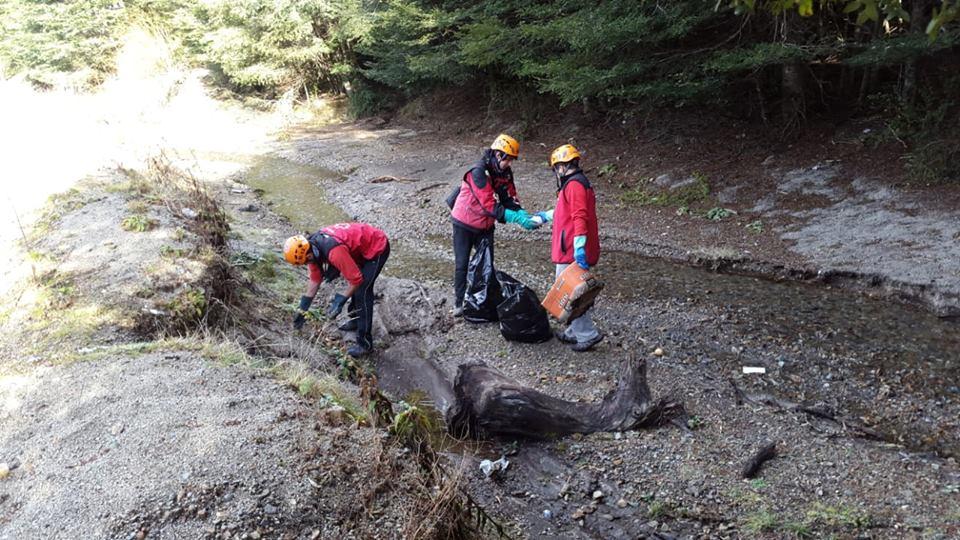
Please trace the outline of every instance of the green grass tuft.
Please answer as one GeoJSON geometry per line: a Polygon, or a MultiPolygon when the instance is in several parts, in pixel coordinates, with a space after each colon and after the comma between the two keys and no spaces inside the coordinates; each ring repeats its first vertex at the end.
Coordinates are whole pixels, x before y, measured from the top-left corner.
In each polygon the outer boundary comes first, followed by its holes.
{"type": "Polygon", "coordinates": [[[846,505],[842,505],[833,506],[820,503],[815,503],[811,509],[806,513],[807,520],[811,523],[824,525],[830,527],[838,527],[851,529],[866,528],[872,524],[872,519],[869,514],[859,509],[846,505]]]}
{"type": "Polygon", "coordinates": [[[743,523],[745,530],[755,534],[764,532],[768,532],[778,529],[779,521],[776,515],[768,510],[764,509],[750,514],[745,517],[743,523]]]}
{"type": "Polygon", "coordinates": [[[693,175],[695,182],[689,185],[676,189],[661,192],[638,186],[621,194],[620,198],[623,203],[645,206],[657,206],[686,208],[689,212],[689,207],[703,201],[709,197],[711,188],[705,175],[695,172],[693,175]]]}
{"type": "Polygon", "coordinates": [[[153,228],[156,224],[156,222],[143,214],[132,214],[123,219],[120,227],[129,232],[145,232],[153,228]]]}

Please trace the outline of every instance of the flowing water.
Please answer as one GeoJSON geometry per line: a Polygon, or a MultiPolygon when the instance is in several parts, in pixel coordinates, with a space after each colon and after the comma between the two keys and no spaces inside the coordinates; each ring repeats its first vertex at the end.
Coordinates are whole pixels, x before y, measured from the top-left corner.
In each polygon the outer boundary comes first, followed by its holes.
{"type": "Polygon", "coordinates": [[[245,172],[244,180],[247,185],[259,191],[274,212],[285,217],[299,230],[311,233],[326,225],[350,220],[349,216],[338,207],[327,202],[322,182],[342,179],[341,174],[320,167],[302,164],[277,157],[265,156],[257,158],[245,172]]]}

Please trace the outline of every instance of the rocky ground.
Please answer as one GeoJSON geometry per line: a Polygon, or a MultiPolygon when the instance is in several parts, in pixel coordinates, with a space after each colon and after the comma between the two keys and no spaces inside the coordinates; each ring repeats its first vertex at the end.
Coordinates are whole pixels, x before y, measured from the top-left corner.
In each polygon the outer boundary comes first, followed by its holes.
{"type": "MultiPolygon", "coordinates": [[[[946,538],[956,533],[958,404],[955,325],[921,310],[900,307],[842,291],[702,273],[690,278],[691,269],[629,256],[630,251],[676,253],[695,242],[707,260],[721,260],[731,229],[758,245],[758,260],[787,251],[778,236],[813,227],[849,228],[806,208],[810,223],[762,232],[756,239],[738,223],[723,223],[725,234],[704,228],[677,244],[636,233],[667,226],[627,217],[628,212],[649,216],[651,209],[631,207],[602,190],[598,194],[605,245],[618,273],[636,282],[614,283],[598,308],[597,320],[608,336],[595,352],[578,356],[554,341],[540,346],[504,343],[495,325],[477,326],[458,322],[442,335],[425,328],[420,338],[385,336],[382,366],[407,358],[401,379],[414,380],[412,354],[451,376],[462,361],[483,360],[532,387],[572,400],[597,400],[612,387],[617,365],[632,355],[650,357],[653,393],[679,395],[697,418],[692,434],[671,430],[615,436],[601,433],[576,440],[521,446],[505,482],[479,485],[484,500],[507,517],[521,512],[530,533],[629,537],[656,529],[670,534],[719,536],[832,534],[879,537],[925,536],[946,538]],[[766,440],[776,441],[783,452],[762,479],[747,483],[737,477],[740,465],[766,440]],[[794,411],[773,399],[788,399],[829,416],[794,411]],[[740,372],[743,365],[766,367],[765,376],[746,376],[740,372]],[[559,489],[576,477],[580,487],[559,489]],[[604,496],[591,500],[597,487],[604,496]],[[637,266],[654,267],[645,274],[637,266]]],[[[402,126],[351,125],[307,132],[279,155],[342,173],[320,183],[328,198],[353,218],[375,223],[415,254],[393,264],[392,274],[414,276],[443,292],[450,259],[446,246],[449,223],[441,200],[476,150],[457,142],[436,142],[430,135],[402,126]]],[[[498,232],[498,265],[543,291],[550,273],[544,232],[527,233],[503,228],[498,232]]],[[[518,172],[520,196],[531,209],[547,207],[552,196],[550,180],[521,160],[518,172]]],[[[821,165],[786,174],[785,190],[825,188],[837,174],[821,165]]],[[[946,261],[933,254],[911,258],[911,267],[928,278],[943,270],[946,261]]],[[[781,269],[800,268],[812,261],[796,250],[779,262],[781,269]]],[[[933,214],[939,231],[948,236],[956,214],[933,214]]],[[[869,213],[875,198],[864,196],[865,207],[855,211],[869,213]]],[[[775,194],[769,198],[787,205],[789,197],[775,194]]],[[[830,269],[831,258],[815,260],[830,269]]],[[[393,305],[390,291],[382,304],[393,305]]]]}

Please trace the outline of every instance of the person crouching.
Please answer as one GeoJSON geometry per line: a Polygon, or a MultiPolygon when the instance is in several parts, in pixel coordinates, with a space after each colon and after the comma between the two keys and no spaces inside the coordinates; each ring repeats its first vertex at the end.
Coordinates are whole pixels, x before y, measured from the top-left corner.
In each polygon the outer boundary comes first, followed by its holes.
{"type": "Polygon", "coordinates": [[[372,325],[374,298],[374,284],[389,256],[390,250],[389,240],[384,232],[370,225],[362,223],[338,223],[324,228],[308,237],[298,235],[288,238],[284,245],[284,259],[295,265],[307,264],[309,271],[309,281],[304,294],[301,298],[293,324],[296,329],[301,329],[305,321],[305,315],[313,301],[323,279],[330,281],[342,275],[347,282],[347,286],[342,293],[335,294],[326,312],[327,317],[337,318],[349,298],[350,302],[349,314],[353,317],[339,328],[346,331],[357,330],[357,342],[346,351],[355,358],[369,354],[373,348],[372,325]]]}

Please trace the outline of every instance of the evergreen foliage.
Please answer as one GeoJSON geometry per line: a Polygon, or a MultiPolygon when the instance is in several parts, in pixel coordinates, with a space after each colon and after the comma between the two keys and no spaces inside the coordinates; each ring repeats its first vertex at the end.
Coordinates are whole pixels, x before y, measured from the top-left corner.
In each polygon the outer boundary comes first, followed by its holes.
{"type": "Polygon", "coordinates": [[[123,22],[123,11],[114,6],[115,2],[108,0],[79,0],[68,2],[36,0],[5,0],[0,7],[0,73],[12,74],[24,73],[29,80],[42,87],[67,86],[86,88],[100,83],[114,69],[112,60],[119,45],[119,30],[123,22]]]}
{"type": "MultiPolygon", "coordinates": [[[[919,105],[929,112],[921,121],[953,136],[958,124],[947,80],[958,64],[960,4],[953,0],[609,0],[135,0],[124,2],[105,0],[7,0],[0,5],[0,60],[7,75],[21,72],[40,85],[55,86],[67,73],[75,80],[94,85],[113,70],[112,59],[124,31],[132,24],[150,24],[177,38],[192,61],[212,67],[234,90],[272,97],[291,91],[304,94],[316,91],[348,93],[353,112],[369,115],[436,88],[461,87],[483,93],[492,101],[534,112],[545,103],[581,104],[597,111],[626,115],[639,108],[711,106],[729,114],[751,115],[790,128],[816,110],[868,108],[883,94],[888,115],[916,118],[919,105]]],[[[933,131],[914,127],[903,131],[905,139],[933,131]]]]}

